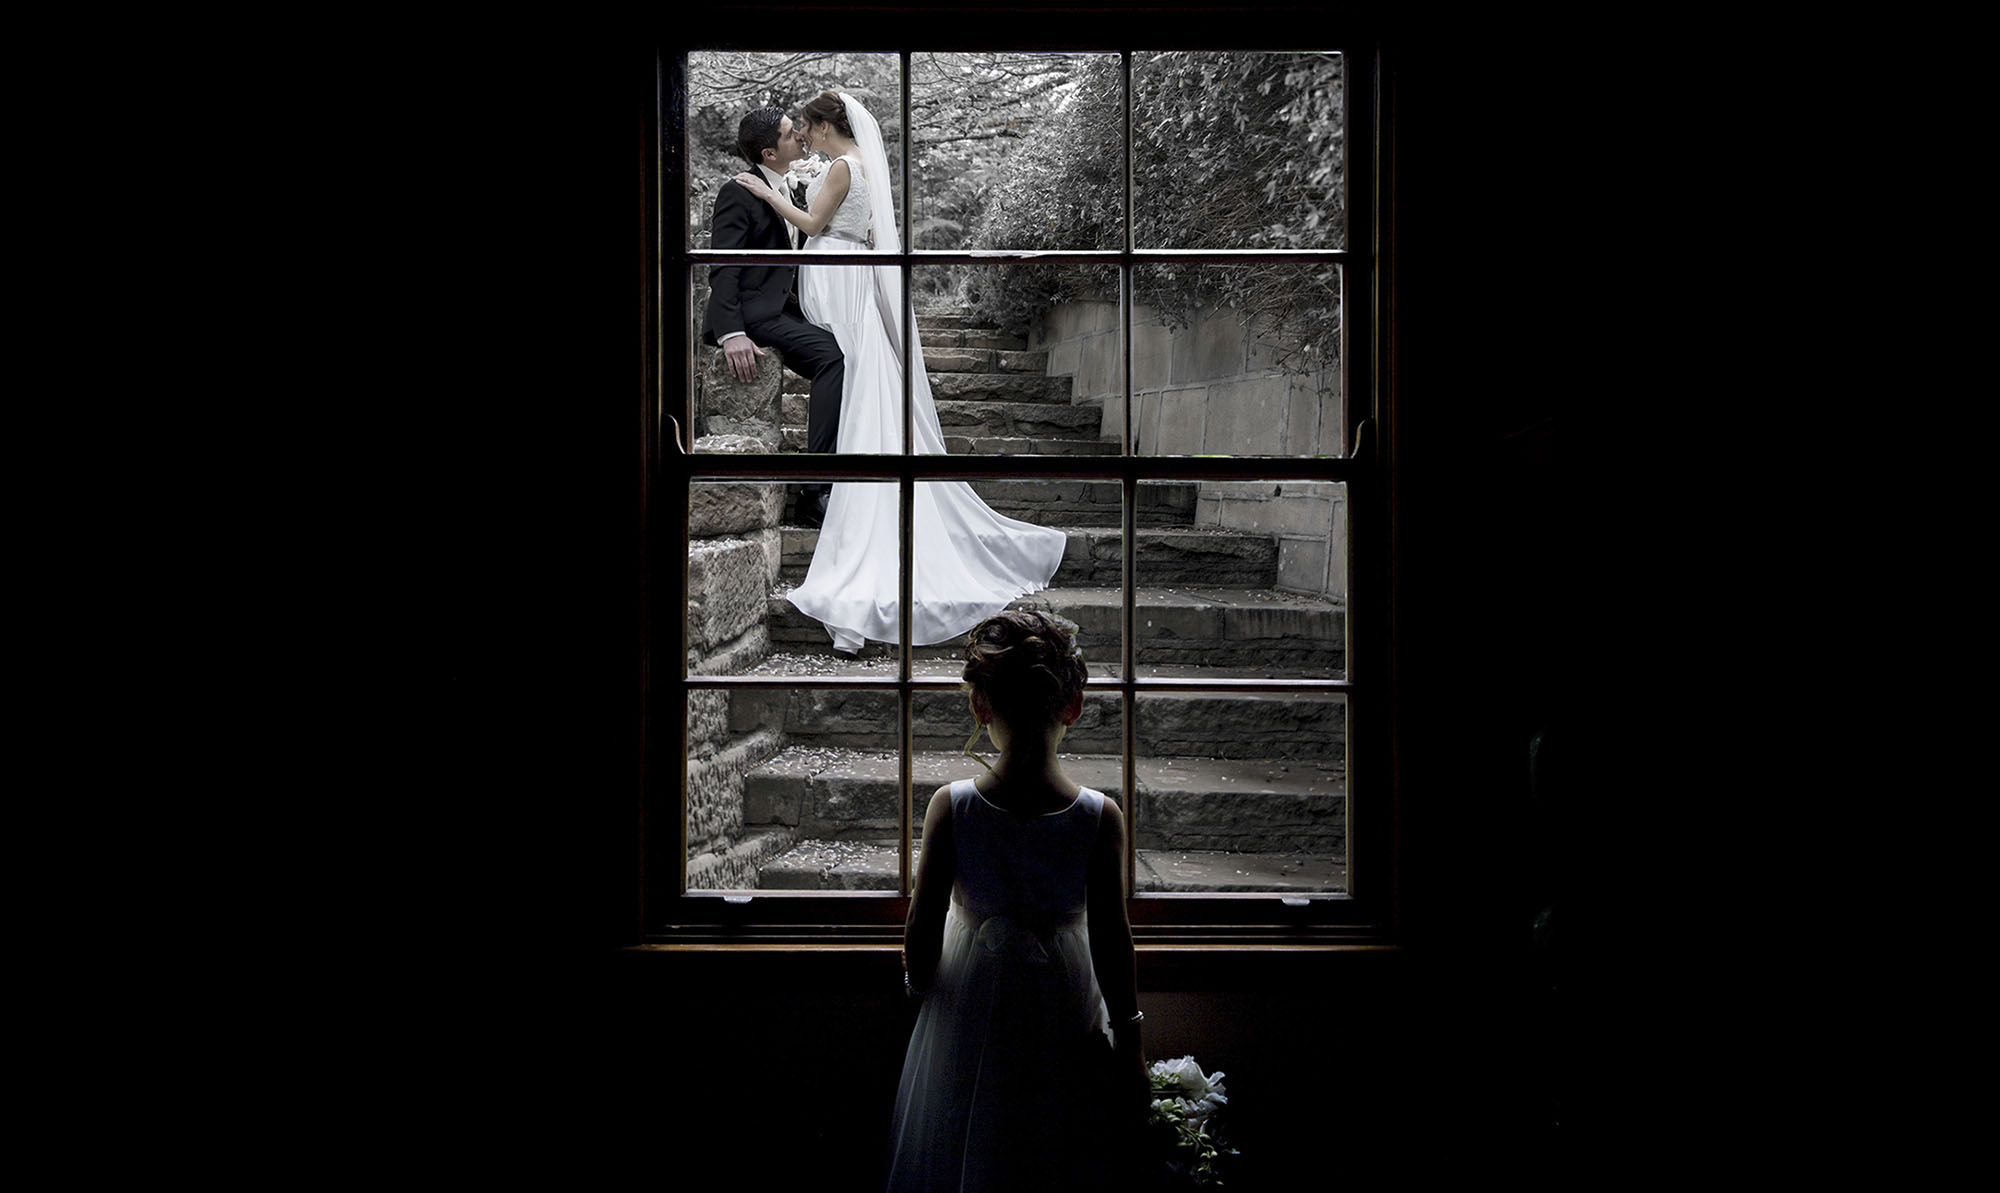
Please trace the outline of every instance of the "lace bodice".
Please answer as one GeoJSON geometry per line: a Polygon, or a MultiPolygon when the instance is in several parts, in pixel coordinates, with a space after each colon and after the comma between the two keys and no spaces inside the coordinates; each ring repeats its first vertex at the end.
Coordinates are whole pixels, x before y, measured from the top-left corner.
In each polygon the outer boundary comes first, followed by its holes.
{"type": "MultiPolygon", "coordinates": [[[[858,156],[844,155],[838,159],[846,161],[850,178],[848,191],[828,226],[820,235],[866,244],[869,238],[870,212],[869,188],[871,181],[864,175],[858,156]]],[[[823,172],[808,185],[808,207],[825,184],[827,172],[823,172]]]]}

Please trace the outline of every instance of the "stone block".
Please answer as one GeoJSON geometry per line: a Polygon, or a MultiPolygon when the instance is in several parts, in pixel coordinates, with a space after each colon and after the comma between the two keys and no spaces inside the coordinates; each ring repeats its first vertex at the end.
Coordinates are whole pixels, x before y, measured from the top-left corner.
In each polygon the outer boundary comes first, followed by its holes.
{"type": "Polygon", "coordinates": [[[1211,526],[1220,524],[1222,503],[1218,498],[1204,492],[1198,499],[1193,520],[1194,524],[1211,526]]]}
{"type": "Polygon", "coordinates": [[[1181,385],[1235,376],[1245,372],[1245,339],[1240,318],[1232,312],[1219,312],[1173,334],[1170,360],[1171,382],[1181,385]]]}
{"type": "Polygon", "coordinates": [[[1200,489],[1202,497],[1235,500],[1267,500],[1277,497],[1280,488],[1277,483],[1265,481],[1250,481],[1228,482],[1201,482],[1200,489]]]}
{"type": "Polygon", "coordinates": [[[1329,540],[1329,566],[1327,595],[1343,598],[1347,596],[1348,523],[1348,505],[1343,499],[1336,505],[1333,522],[1333,530],[1329,540]]]}
{"type": "Polygon", "coordinates": [[[690,842],[715,842],[741,830],[743,823],[743,793],[744,771],[726,750],[722,755],[688,761],[687,800],[689,820],[688,834],[690,842]]]}
{"type": "Polygon", "coordinates": [[[1040,373],[1052,375],[1058,371],[1049,367],[1049,354],[1044,352],[1022,351],[994,351],[994,367],[999,371],[1009,373],[1040,373]]]}
{"type": "Polygon", "coordinates": [[[729,675],[746,673],[764,660],[770,653],[770,640],[767,623],[760,619],[731,642],[706,653],[689,652],[688,666],[691,674],[714,675],[729,675]]]}
{"type": "Polygon", "coordinates": [[[1328,591],[1329,544],[1325,538],[1318,539],[1282,537],[1279,541],[1279,562],[1277,586],[1281,589],[1303,592],[1324,593],[1328,591]]]}
{"type": "Polygon", "coordinates": [[[777,526],[783,509],[784,490],[782,485],[769,483],[710,482],[691,484],[690,489],[689,535],[696,539],[730,536],[777,526]]]}
{"type": "Polygon", "coordinates": [[[992,352],[968,349],[932,348],[926,345],[924,349],[925,368],[931,372],[952,372],[967,373],[983,371],[992,365],[992,352]]]}
{"type": "Polygon", "coordinates": [[[1318,422],[1318,454],[1343,457],[1349,454],[1351,447],[1347,437],[1345,405],[1336,378],[1331,386],[1324,386],[1317,391],[1319,407],[1318,422]]]}
{"type": "Polygon", "coordinates": [[[1266,533],[1316,536],[1323,540],[1331,533],[1333,502],[1324,494],[1309,496],[1287,494],[1262,500],[1222,499],[1219,524],[1227,528],[1266,533]]]}
{"type": "Polygon", "coordinates": [[[1170,384],[1172,335],[1165,326],[1136,324],[1133,328],[1133,361],[1134,387],[1140,389],[1161,389],[1170,384]]]}
{"type": "Polygon", "coordinates": [[[1319,417],[1320,403],[1317,389],[1310,379],[1294,377],[1289,380],[1286,415],[1280,450],[1284,455],[1303,456],[1319,454],[1319,417]]]}
{"type": "Polygon", "coordinates": [[[1215,387],[1195,386],[1162,392],[1155,454],[1162,455],[1191,455],[1210,450],[1204,446],[1215,387]]]}
{"type": "Polygon", "coordinates": [[[1124,413],[1124,394],[1118,393],[1105,395],[1102,404],[1102,417],[1099,434],[1101,438],[1108,439],[1115,443],[1121,439],[1124,433],[1123,423],[1124,413]]]}
{"type": "Polygon", "coordinates": [[[1142,393],[1137,395],[1138,409],[1134,421],[1135,453],[1154,455],[1165,454],[1159,446],[1160,430],[1160,413],[1162,405],[1162,395],[1158,393],[1142,393]]]}
{"type": "Polygon", "coordinates": [[[1204,446],[1195,450],[1210,454],[1245,455],[1277,455],[1282,447],[1282,427],[1288,391],[1288,381],[1282,376],[1215,383],[1210,387],[1204,446]]]}
{"type": "Polygon", "coordinates": [[[748,776],[745,789],[744,820],[747,825],[768,825],[775,824],[795,827],[800,823],[804,804],[805,780],[781,781],[759,773],[748,776]]]}
{"type": "Polygon", "coordinates": [[[729,692],[697,689],[688,692],[687,751],[690,758],[709,757],[729,742],[729,692]]]}
{"type": "Polygon", "coordinates": [[[1081,350],[1081,367],[1074,392],[1085,397],[1099,397],[1114,392],[1122,392],[1122,339],[1115,329],[1108,332],[1095,333],[1083,339],[1081,350]]]}
{"type": "Polygon", "coordinates": [[[775,573],[768,570],[766,549],[756,541],[726,538],[705,540],[692,544],[689,549],[688,628],[690,650],[704,656],[739,636],[764,614],[766,592],[775,573]]]}
{"type": "Polygon", "coordinates": [[[764,450],[775,450],[780,439],[779,395],[786,371],[774,351],[759,359],[756,378],[748,382],[740,382],[729,372],[722,351],[710,350],[703,380],[702,416],[710,434],[737,434],[753,436],[765,444],[764,450]]]}
{"type": "Polygon", "coordinates": [[[1076,339],[1067,339],[1050,345],[1047,354],[1047,374],[1053,376],[1065,376],[1077,374],[1081,368],[1081,358],[1082,342],[1076,339]]]}

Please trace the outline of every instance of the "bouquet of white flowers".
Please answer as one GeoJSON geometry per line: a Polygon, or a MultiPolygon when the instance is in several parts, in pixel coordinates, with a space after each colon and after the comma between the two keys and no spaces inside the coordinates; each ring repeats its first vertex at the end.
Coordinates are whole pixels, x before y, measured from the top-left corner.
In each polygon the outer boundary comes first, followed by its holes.
{"type": "Polygon", "coordinates": [[[1152,1107],[1147,1127],[1164,1153],[1163,1166],[1171,1183],[1196,1187],[1220,1186],[1222,1182],[1215,1165],[1222,1155],[1238,1155],[1235,1148],[1223,1148],[1214,1127],[1214,1113],[1228,1101],[1222,1081],[1224,1072],[1206,1075],[1190,1055],[1151,1063],[1149,1069],[1152,1091],[1152,1107]]]}
{"type": "Polygon", "coordinates": [[[825,172],[829,165],[828,159],[815,153],[801,157],[785,172],[784,179],[788,186],[795,188],[802,184],[808,184],[825,172]]]}

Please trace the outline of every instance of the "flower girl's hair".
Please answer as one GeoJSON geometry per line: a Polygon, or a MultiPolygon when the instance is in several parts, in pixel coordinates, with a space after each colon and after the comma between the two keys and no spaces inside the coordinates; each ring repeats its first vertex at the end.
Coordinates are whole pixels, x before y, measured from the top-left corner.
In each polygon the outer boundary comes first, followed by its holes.
{"type": "Polygon", "coordinates": [[[985,698],[998,714],[1010,723],[1049,724],[1058,720],[1084,686],[1087,673],[1081,650],[1074,641],[1074,627],[1061,619],[1036,611],[1006,610],[978,624],[969,635],[962,679],[985,698]]]}

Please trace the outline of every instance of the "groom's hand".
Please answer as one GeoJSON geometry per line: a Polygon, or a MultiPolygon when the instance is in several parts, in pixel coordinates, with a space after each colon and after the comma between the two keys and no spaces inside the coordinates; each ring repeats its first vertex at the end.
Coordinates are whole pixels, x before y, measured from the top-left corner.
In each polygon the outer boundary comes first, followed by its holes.
{"type": "Polygon", "coordinates": [[[757,368],[756,358],[767,354],[765,350],[755,344],[746,336],[735,336],[723,343],[722,348],[730,373],[739,381],[748,382],[755,380],[757,368]]]}

